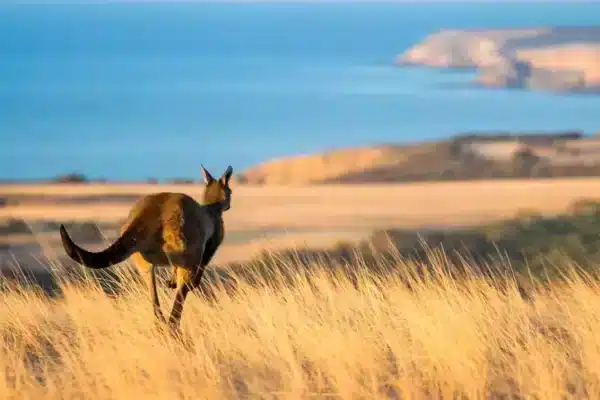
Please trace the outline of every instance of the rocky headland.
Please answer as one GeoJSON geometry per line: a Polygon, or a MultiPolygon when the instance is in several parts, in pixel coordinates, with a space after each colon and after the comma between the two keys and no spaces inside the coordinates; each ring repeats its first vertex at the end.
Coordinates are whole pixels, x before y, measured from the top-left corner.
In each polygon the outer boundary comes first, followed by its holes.
{"type": "Polygon", "coordinates": [[[487,87],[522,88],[560,92],[600,92],[600,25],[589,27],[546,27],[527,29],[461,30],[443,30],[431,35],[396,58],[396,64],[403,66],[424,66],[440,68],[464,68],[477,70],[475,83],[487,87]]]}

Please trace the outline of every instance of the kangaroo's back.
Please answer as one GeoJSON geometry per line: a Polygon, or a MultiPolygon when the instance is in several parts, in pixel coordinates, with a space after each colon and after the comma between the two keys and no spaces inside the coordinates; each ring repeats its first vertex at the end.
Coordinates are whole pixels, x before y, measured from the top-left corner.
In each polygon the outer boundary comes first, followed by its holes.
{"type": "Polygon", "coordinates": [[[143,197],[134,205],[125,223],[121,229],[122,233],[134,227],[141,232],[138,250],[148,262],[155,264],[169,264],[165,258],[176,258],[180,255],[193,252],[207,242],[214,233],[221,227],[221,223],[218,219],[211,217],[209,210],[205,205],[201,205],[188,195],[182,193],[160,192],[143,197]]]}

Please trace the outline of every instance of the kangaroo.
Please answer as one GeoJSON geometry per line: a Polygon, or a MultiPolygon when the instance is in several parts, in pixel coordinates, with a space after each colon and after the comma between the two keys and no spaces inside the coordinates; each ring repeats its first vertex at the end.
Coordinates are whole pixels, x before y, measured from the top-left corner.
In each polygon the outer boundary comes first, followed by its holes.
{"type": "Polygon", "coordinates": [[[120,237],[105,250],[98,252],[90,252],[80,247],[72,241],[63,225],[59,226],[63,246],[68,256],[80,264],[93,269],[102,269],[121,262],[131,256],[144,279],[149,290],[155,316],[162,323],[166,322],[160,308],[156,285],[155,266],[171,266],[172,276],[168,286],[176,289],[174,302],[168,323],[171,328],[178,329],[185,300],[189,292],[200,285],[203,272],[222,242],[225,234],[223,212],[230,209],[232,192],[228,184],[234,170],[230,165],[219,179],[216,179],[201,165],[205,186],[203,197],[204,204],[199,204],[191,197],[183,193],[161,192],[144,196],[135,203],[120,231],[120,237]]]}

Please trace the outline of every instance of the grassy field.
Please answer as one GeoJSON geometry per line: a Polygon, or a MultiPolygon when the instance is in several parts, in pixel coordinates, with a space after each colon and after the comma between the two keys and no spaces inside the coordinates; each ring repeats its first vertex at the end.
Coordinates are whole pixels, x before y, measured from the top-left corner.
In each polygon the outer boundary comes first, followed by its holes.
{"type": "MultiPolygon", "coordinates": [[[[472,277],[455,281],[446,272],[449,266],[440,258],[434,275],[420,279],[411,272],[416,266],[398,261],[398,271],[376,276],[365,272],[358,263],[354,266],[355,280],[339,270],[313,265],[310,270],[298,269],[290,263],[287,280],[273,275],[268,283],[239,276],[235,291],[216,290],[214,299],[191,296],[184,311],[181,338],[174,338],[155,325],[146,289],[134,283],[126,283],[120,296],[108,296],[91,283],[63,286],[63,297],[54,301],[17,287],[3,293],[0,314],[0,397],[6,399],[128,399],[138,396],[157,399],[240,398],[281,399],[318,398],[356,399],[399,398],[537,398],[541,399],[592,398],[600,397],[600,288],[596,280],[578,276],[569,264],[564,267],[574,278],[547,288],[532,289],[525,300],[510,277],[493,281],[472,277]]],[[[171,306],[171,296],[161,290],[163,309],[171,306]]]]}
{"type": "MultiPolygon", "coordinates": [[[[137,395],[154,399],[242,398],[271,399],[330,398],[334,399],[487,398],[600,398],[600,279],[592,262],[584,271],[578,263],[561,259],[562,280],[542,284],[506,262],[494,277],[479,275],[481,265],[452,265],[448,255],[433,251],[426,254],[429,268],[424,275],[422,265],[397,253],[373,260],[359,257],[346,266],[316,261],[306,265],[273,253],[275,270],[244,263],[222,273],[229,278],[224,286],[212,286],[211,296],[190,295],[183,313],[181,338],[172,337],[155,323],[147,290],[131,277],[127,262],[114,269],[121,278],[121,285],[112,292],[92,279],[74,282],[57,275],[61,291],[55,298],[0,278],[0,399],[129,399],[137,395]],[[458,278],[450,271],[466,269],[466,274],[458,278]]],[[[259,249],[258,241],[240,239],[245,234],[250,239],[262,230],[297,229],[287,240],[305,236],[315,247],[333,243],[349,232],[369,233],[376,229],[473,224],[510,218],[523,208],[549,215],[564,211],[581,198],[600,198],[600,179],[558,181],[509,181],[381,186],[331,186],[286,188],[234,187],[234,205],[224,218],[234,239],[221,249],[223,259],[251,256],[232,251],[236,246],[259,249]]],[[[131,186],[8,186],[0,186],[0,197],[18,198],[18,203],[0,209],[4,219],[67,221],[75,214],[82,221],[112,222],[125,217],[133,197],[152,190],[181,190],[199,197],[199,187],[131,186]],[[64,196],[69,202],[55,201],[64,196]]],[[[575,231],[582,231],[583,244],[594,234],[598,215],[581,214],[557,219],[572,245],[575,231]]],[[[514,237],[514,223],[506,224],[503,238],[527,237],[534,247],[545,241],[539,235],[557,224],[551,219],[521,226],[514,237]]],[[[60,249],[41,244],[50,264],[61,265],[60,249]]],[[[162,312],[169,313],[173,293],[160,284],[162,312]]],[[[49,236],[34,235],[32,240],[49,240],[49,236]]],[[[587,248],[592,255],[597,246],[587,248]]]]}

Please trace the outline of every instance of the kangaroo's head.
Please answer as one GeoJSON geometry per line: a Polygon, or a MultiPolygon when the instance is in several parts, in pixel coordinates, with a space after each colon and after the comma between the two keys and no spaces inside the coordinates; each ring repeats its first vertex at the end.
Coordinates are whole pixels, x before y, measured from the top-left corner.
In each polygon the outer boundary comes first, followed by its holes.
{"type": "Polygon", "coordinates": [[[229,210],[231,203],[231,194],[232,192],[229,186],[229,181],[233,172],[232,166],[228,166],[226,170],[220,178],[216,179],[202,166],[201,166],[204,179],[206,185],[204,193],[204,204],[223,203],[223,211],[229,210]]]}

